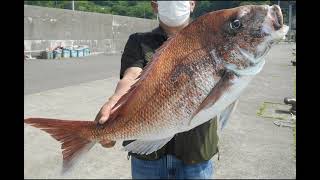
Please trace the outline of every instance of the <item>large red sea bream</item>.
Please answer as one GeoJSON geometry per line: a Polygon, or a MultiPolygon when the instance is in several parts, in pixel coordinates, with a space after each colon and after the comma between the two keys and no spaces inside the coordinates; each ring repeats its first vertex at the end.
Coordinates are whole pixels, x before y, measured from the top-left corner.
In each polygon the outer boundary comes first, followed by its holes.
{"type": "Polygon", "coordinates": [[[175,134],[189,130],[204,123],[214,116],[219,116],[218,123],[222,126],[226,121],[235,107],[235,103],[252,78],[261,71],[265,63],[264,57],[274,43],[284,38],[289,28],[283,24],[283,17],[279,6],[257,5],[249,5],[235,8],[216,11],[208,13],[198,18],[173,37],[168,40],[158,49],[150,63],[145,67],[138,80],[124,96],[114,105],[115,110],[104,125],[98,125],[92,121],[79,121],[42,118],[28,118],[23,121],[35,127],[40,128],[62,143],[63,155],[63,166],[66,171],[82,153],[88,151],[93,145],[101,140],[119,141],[126,140],[136,140],[124,147],[125,150],[143,154],[149,154],[164,146],[175,134]]]}

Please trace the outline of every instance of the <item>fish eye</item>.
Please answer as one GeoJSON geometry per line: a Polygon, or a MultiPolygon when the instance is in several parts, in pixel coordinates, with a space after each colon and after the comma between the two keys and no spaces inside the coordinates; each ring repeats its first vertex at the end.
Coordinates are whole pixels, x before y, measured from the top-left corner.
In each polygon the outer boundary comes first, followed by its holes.
{"type": "Polygon", "coordinates": [[[230,22],[230,28],[232,29],[236,29],[240,28],[241,24],[241,22],[237,19],[232,22],[230,22]]]}

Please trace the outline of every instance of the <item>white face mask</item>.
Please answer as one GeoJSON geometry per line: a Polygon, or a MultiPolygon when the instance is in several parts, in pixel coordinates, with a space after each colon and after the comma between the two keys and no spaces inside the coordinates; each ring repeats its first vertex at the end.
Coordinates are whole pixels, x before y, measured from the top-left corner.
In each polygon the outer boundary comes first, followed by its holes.
{"type": "Polygon", "coordinates": [[[157,1],[158,7],[158,14],[161,21],[162,22],[168,26],[173,27],[181,26],[183,24],[188,20],[189,20],[190,14],[190,2],[188,1],[157,1]]]}

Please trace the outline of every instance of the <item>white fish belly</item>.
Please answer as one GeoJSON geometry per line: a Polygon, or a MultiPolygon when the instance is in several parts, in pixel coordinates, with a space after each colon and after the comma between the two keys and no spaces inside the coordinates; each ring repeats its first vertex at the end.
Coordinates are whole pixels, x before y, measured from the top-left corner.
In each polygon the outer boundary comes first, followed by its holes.
{"type": "Polygon", "coordinates": [[[252,80],[253,76],[245,76],[243,77],[239,77],[234,80],[233,81],[233,85],[225,91],[217,101],[217,102],[212,105],[212,106],[202,110],[197,114],[194,117],[191,121],[190,125],[185,130],[189,130],[204,123],[214,117],[218,115],[227,107],[233,102],[238,99],[243,91],[247,86],[251,80],[252,80]]]}

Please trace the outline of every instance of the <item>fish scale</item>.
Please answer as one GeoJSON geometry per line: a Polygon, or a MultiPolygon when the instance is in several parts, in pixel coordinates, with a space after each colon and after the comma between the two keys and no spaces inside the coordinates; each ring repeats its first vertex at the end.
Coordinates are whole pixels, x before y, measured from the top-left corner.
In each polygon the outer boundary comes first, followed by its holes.
{"type": "MultiPolygon", "coordinates": [[[[147,134],[150,133],[154,134],[161,133],[166,134],[166,130],[170,130],[178,127],[176,125],[185,125],[181,120],[191,116],[196,109],[197,105],[199,105],[203,100],[209,92],[207,91],[203,91],[203,89],[208,89],[212,88],[214,84],[212,78],[207,76],[214,72],[208,73],[202,73],[199,72],[204,72],[212,71],[211,65],[207,63],[205,67],[203,64],[199,64],[194,68],[200,73],[196,73],[195,74],[199,77],[192,77],[196,79],[203,81],[198,84],[203,86],[194,86],[194,82],[193,84],[192,81],[187,82],[183,88],[187,89],[188,91],[181,89],[178,90],[186,93],[182,94],[183,93],[176,93],[180,98],[174,95],[167,95],[167,97],[170,97],[169,100],[161,98],[160,97],[161,103],[154,103],[151,101],[149,106],[145,109],[139,114],[138,112],[136,118],[138,118],[146,114],[152,110],[155,110],[149,115],[151,115],[148,119],[153,122],[155,120],[162,120],[159,122],[154,122],[153,126],[149,128],[145,128],[146,131],[138,131],[145,136],[151,136],[147,134]],[[183,100],[186,102],[184,107],[178,104],[183,100]],[[202,96],[194,96],[202,93],[202,96]]],[[[170,92],[170,84],[168,83],[167,89],[160,92],[170,92]]],[[[142,137],[136,136],[135,139],[142,137]]],[[[140,124],[136,125],[140,127],[140,124]]],[[[132,119],[133,121],[136,119],[132,119]]]]}

